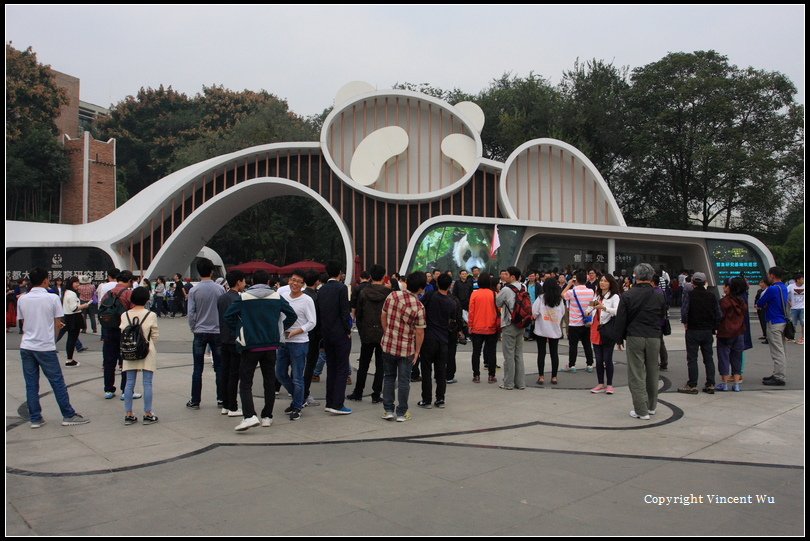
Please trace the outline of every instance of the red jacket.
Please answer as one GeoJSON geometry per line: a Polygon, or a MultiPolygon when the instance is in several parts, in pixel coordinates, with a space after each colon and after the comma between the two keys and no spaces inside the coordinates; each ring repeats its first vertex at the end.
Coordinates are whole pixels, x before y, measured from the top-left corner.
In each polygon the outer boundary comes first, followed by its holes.
{"type": "Polygon", "coordinates": [[[489,289],[474,290],[470,298],[468,324],[470,333],[474,334],[489,335],[497,333],[500,327],[500,322],[498,310],[495,304],[495,293],[489,289]]]}

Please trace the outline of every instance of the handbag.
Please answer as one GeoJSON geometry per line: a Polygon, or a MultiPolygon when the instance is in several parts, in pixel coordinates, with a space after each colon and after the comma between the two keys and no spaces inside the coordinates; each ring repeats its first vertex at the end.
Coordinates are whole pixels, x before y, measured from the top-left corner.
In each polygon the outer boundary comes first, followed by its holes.
{"type": "Polygon", "coordinates": [[[664,323],[662,328],[662,332],[664,336],[668,336],[672,334],[672,330],[670,322],[668,318],[664,320],[664,323]]]}
{"type": "Polygon", "coordinates": [[[572,289],[572,294],[577,303],[579,309],[581,313],[584,326],[588,327],[592,325],[593,319],[593,315],[586,315],[585,311],[583,310],[579,300],[574,289],[572,289]]]}
{"type": "Polygon", "coordinates": [[[787,303],[787,301],[782,295],[780,287],[780,298],[782,301],[783,307],[786,323],[783,333],[785,338],[789,340],[795,340],[795,327],[791,321],[787,303]]]}

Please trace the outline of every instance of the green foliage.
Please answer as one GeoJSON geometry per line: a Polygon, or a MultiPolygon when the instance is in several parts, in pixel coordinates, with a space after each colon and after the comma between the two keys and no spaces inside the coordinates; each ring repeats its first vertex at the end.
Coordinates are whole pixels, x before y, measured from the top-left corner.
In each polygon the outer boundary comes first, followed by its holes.
{"type": "Polygon", "coordinates": [[[787,270],[790,275],[799,272],[803,272],[805,263],[804,256],[804,221],[794,227],[790,232],[785,240],[784,244],[770,246],[776,260],[776,264],[787,270]]]}

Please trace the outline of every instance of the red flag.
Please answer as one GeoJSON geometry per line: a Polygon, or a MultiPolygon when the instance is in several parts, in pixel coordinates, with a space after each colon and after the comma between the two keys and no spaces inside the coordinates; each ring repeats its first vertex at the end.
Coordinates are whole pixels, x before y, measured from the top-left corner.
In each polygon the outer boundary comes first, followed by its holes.
{"type": "Polygon", "coordinates": [[[494,232],[491,244],[490,257],[493,257],[499,248],[500,246],[500,241],[498,231],[498,225],[496,224],[494,228],[494,232]]]}

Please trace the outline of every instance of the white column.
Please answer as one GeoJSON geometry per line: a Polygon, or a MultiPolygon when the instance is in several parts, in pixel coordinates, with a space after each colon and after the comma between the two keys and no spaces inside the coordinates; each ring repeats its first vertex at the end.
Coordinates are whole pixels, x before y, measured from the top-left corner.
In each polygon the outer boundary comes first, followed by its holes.
{"type": "Polygon", "coordinates": [[[616,264],[615,260],[616,256],[615,245],[615,239],[609,238],[611,239],[607,239],[607,251],[608,265],[607,269],[608,273],[613,274],[616,269],[616,264]]]}

